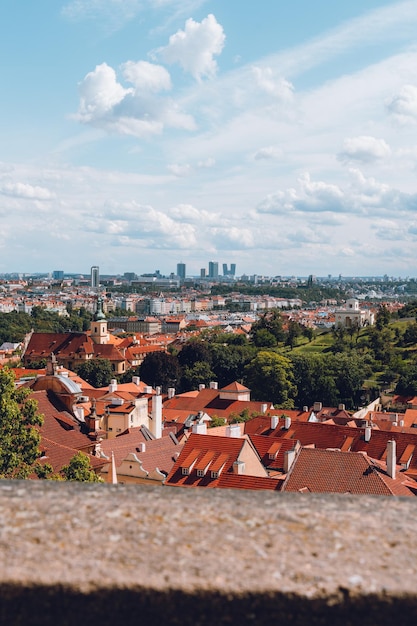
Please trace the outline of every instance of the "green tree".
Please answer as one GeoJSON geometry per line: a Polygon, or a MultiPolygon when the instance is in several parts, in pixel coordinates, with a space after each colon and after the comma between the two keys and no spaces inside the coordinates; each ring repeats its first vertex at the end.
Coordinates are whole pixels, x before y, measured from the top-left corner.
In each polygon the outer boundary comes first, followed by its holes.
{"type": "Polygon", "coordinates": [[[209,349],[207,344],[198,339],[193,339],[188,341],[180,351],[178,355],[178,360],[182,368],[183,367],[190,367],[194,366],[198,362],[204,362],[210,363],[211,358],[209,349]]]}
{"type": "Polygon", "coordinates": [[[176,387],[177,381],[180,381],[182,372],[177,357],[165,352],[158,351],[148,354],[143,361],[139,369],[140,377],[149,385],[154,386],[160,386],[164,392],[170,387],[176,387]]]}
{"type": "Polygon", "coordinates": [[[277,346],[277,340],[275,336],[271,332],[265,328],[260,328],[255,330],[252,334],[252,338],[253,344],[257,347],[262,348],[266,348],[273,347],[277,346]]]}
{"type": "Polygon", "coordinates": [[[33,470],[33,466],[39,456],[39,447],[40,435],[35,426],[40,426],[43,422],[43,417],[37,413],[37,402],[29,398],[30,390],[23,388],[15,389],[13,372],[5,367],[0,372],[0,478],[26,478],[33,470]]]}
{"type": "Polygon", "coordinates": [[[181,387],[184,391],[198,389],[199,385],[202,384],[208,386],[210,382],[214,380],[214,374],[210,367],[209,363],[203,361],[199,361],[190,367],[186,366],[184,369],[182,378],[181,387]]]}
{"type": "Polygon", "coordinates": [[[391,316],[390,312],[386,306],[387,305],[381,305],[378,310],[376,316],[375,321],[375,325],[378,330],[380,330],[389,324],[391,316]]]}
{"type": "Polygon", "coordinates": [[[292,408],[294,404],[294,399],[297,390],[294,382],[293,367],[291,361],[287,358],[281,355],[271,351],[260,351],[245,368],[245,384],[251,389],[254,399],[259,400],[269,400],[286,408],[292,408]]]}
{"type": "Polygon", "coordinates": [[[107,386],[114,377],[112,370],[110,361],[107,359],[92,359],[87,361],[86,361],[74,368],[78,375],[84,380],[93,386],[93,387],[100,388],[107,386]]]}
{"type": "Polygon", "coordinates": [[[86,454],[81,452],[79,452],[73,456],[68,465],[63,466],[61,473],[65,480],[71,481],[88,482],[102,482],[102,480],[94,471],[91,467],[90,460],[86,454]]]}
{"type": "Polygon", "coordinates": [[[273,309],[264,313],[259,319],[259,320],[252,325],[252,336],[259,330],[265,329],[274,336],[276,341],[280,342],[284,340],[285,336],[283,329],[283,324],[281,312],[277,309],[273,309]]]}
{"type": "Polygon", "coordinates": [[[286,345],[290,346],[292,350],[295,344],[296,345],[298,337],[302,334],[302,329],[299,323],[293,320],[289,320],[286,341],[286,345]]]}

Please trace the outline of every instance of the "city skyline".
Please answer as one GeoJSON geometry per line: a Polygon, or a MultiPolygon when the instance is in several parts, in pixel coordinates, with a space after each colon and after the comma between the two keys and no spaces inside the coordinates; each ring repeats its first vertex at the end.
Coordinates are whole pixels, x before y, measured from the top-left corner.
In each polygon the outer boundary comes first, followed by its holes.
{"type": "Polygon", "coordinates": [[[3,97],[0,106],[4,122],[0,145],[0,273],[53,271],[56,267],[81,272],[97,264],[103,274],[122,274],[127,269],[174,271],[180,259],[192,276],[200,273],[202,256],[238,267],[239,274],[289,275],[408,276],[416,275],[417,203],[416,166],[417,93],[416,66],[417,0],[353,0],[349,3],[335,3],[329,0],[249,4],[216,0],[46,0],[23,7],[7,0],[2,5],[1,36],[3,97]]]}

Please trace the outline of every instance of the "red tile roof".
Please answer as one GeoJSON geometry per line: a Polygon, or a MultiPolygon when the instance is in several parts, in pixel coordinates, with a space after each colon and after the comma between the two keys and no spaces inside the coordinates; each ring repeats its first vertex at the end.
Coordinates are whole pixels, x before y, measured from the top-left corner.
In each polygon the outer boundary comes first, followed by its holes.
{"type": "Polygon", "coordinates": [[[326,493],[350,493],[355,494],[411,496],[415,495],[403,483],[406,477],[400,473],[398,478],[392,479],[375,463],[365,454],[313,448],[302,448],[292,466],[282,487],[282,491],[302,491],[326,493]]]}

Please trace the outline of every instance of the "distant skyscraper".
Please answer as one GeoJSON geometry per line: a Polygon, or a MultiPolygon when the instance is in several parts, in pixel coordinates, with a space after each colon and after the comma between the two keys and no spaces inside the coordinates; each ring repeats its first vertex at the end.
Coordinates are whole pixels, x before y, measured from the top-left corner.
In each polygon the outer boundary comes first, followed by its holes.
{"type": "Polygon", "coordinates": [[[200,278],[205,278],[206,276],[206,270],[205,268],[201,268],[200,271],[200,278]]]}
{"type": "Polygon", "coordinates": [[[227,276],[234,277],[236,273],[236,264],[234,263],[232,263],[229,271],[227,264],[225,263],[223,263],[223,276],[227,276]]]}
{"type": "Polygon", "coordinates": [[[54,270],[52,276],[54,280],[62,280],[64,277],[64,271],[60,270],[54,270]]]}
{"type": "Polygon", "coordinates": [[[100,283],[99,268],[98,266],[92,266],[91,268],[90,281],[91,288],[98,289],[100,283]]]}
{"type": "Polygon", "coordinates": [[[180,279],[181,280],[185,280],[186,274],[186,264],[184,263],[178,263],[177,266],[177,275],[180,279]]]}
{"type": "Polygon", "coordinates": [[[209,278],[212,278],[217,279],[219,275],[218,266],[218,262],[211,262],[213,261],[209,262],[208,275],[209,278]]]}

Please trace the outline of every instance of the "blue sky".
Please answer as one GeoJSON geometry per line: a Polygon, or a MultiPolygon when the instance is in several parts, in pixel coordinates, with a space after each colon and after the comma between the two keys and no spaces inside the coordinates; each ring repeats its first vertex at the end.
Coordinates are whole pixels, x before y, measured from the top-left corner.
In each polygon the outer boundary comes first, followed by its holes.
{"type": "Polygon", "coordinates": [[[0,151],[0,272],[53,271],[88,272],[90,265],[99,265],[102,273],[175,271],[177,262],[186,262],[188,275],[196,274],[211,261],[237,264],[237,273],[276,275],[369,275],[416,276],[417,201],[417,0],[335,2],[331,0],[266,1],[218,0],[3,0],[0,7],[1,112],[0,151]]]}

